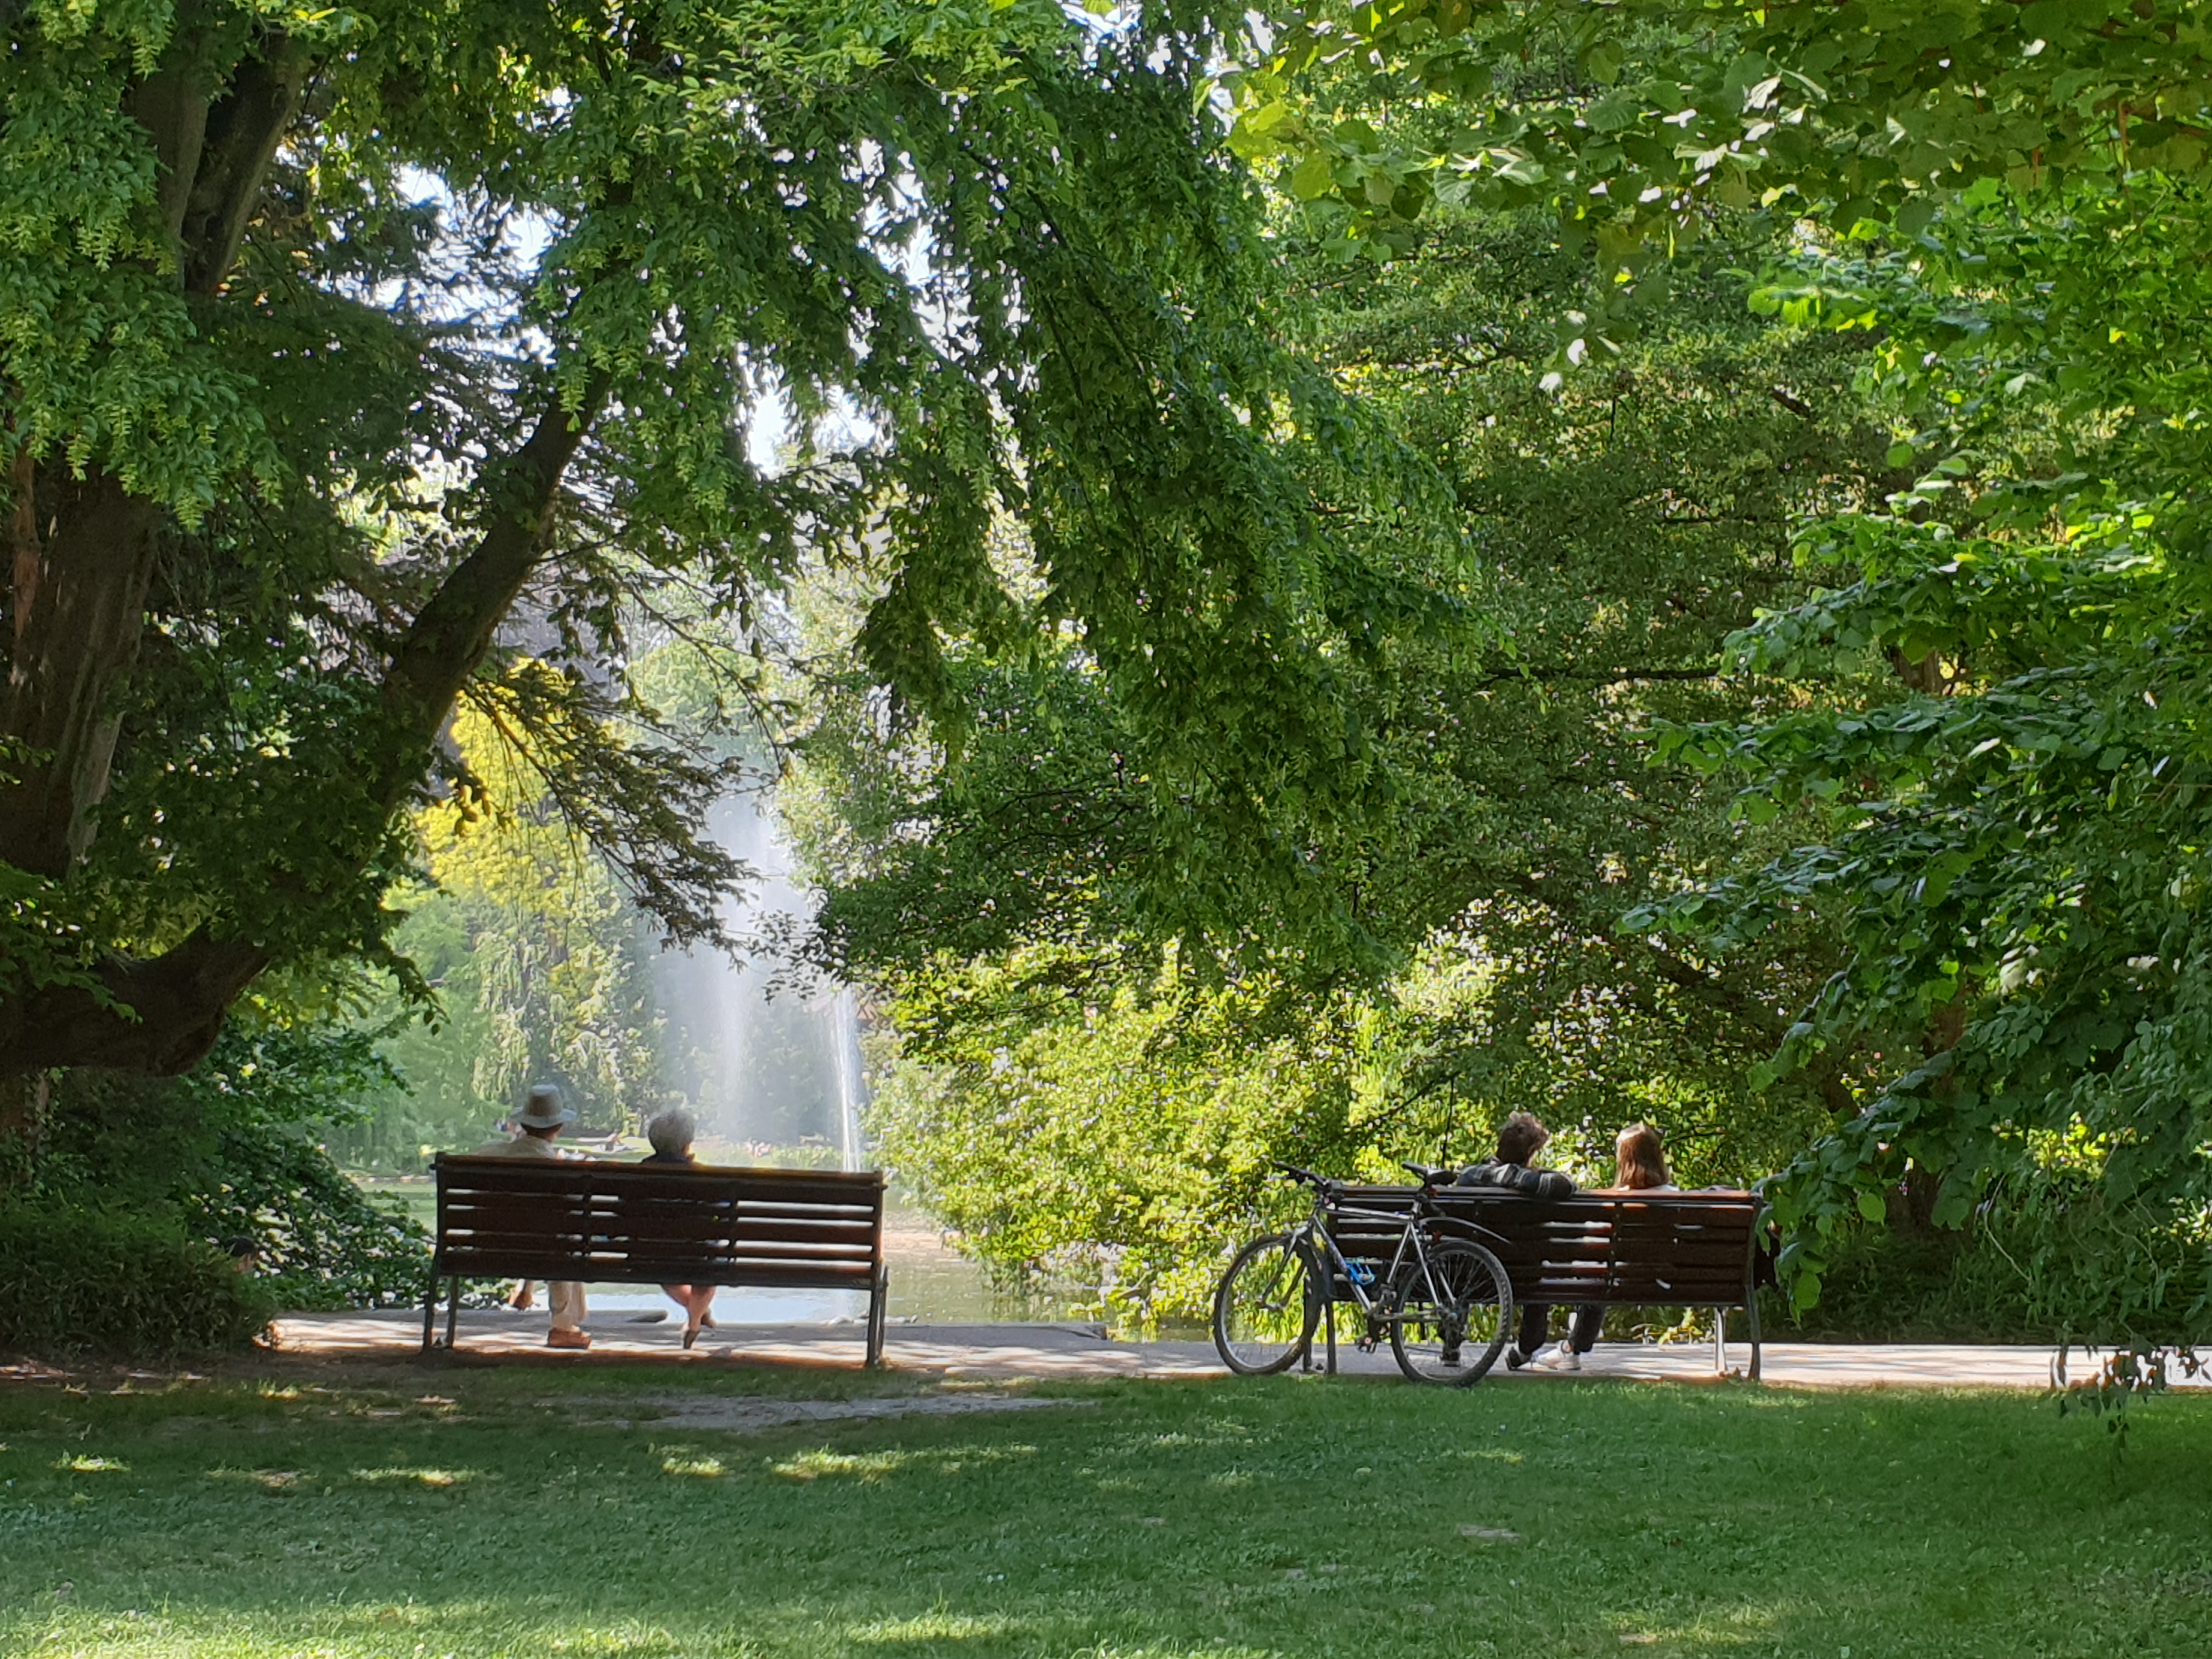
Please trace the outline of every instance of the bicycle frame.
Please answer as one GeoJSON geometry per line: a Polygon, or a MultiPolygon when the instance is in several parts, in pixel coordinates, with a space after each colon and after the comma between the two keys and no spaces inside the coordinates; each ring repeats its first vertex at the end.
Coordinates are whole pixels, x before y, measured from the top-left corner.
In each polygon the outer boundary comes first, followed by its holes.
{"type": "MultiPolygon", "coordinates": [[[[1409,1316],[1395,1304],[1395,1287],[1418,1266],[1429,1300],[1438,1297],[1430,1245],[1461,1237],[1472,1245],[1497,1236],[1480,1224],[1443,1212],[1431,1189],[1438,1173],[1413,1164],[1405,1166],[1422,1182],[1413,1204],[1406,1209],[1382,1210],[1332,1203],[1346,1184],[1278,1160],[1274,1167],[1285,1176],[1308,1185],[1313,1194],[1313,1212],[1283,1234],[1285,1243],[1304,1262],[1309,1297],[1317,1294],[1326,1325],[1327,1371],[1336,1372],[1336,1284],[1340,1279],[1363,1316],[1364,1328],[1358,1344],[1364,1352],[1396,1335],[1409,1316]],[[1389,1263],[1379,1271],[1356,1264],[1338,1243],[1330,1224],[1333,1214],[1338,1221],[1379,1222],[1396,1230],[1396,1242],[1389,1263]]],[[[1297,1356],[1304,1370],[1314,1370],[1311,1335],[1306,1337],[1297,1356]]]]}
{"type": "MultiPolygon", "coordinates": [[[[1388,1305],[1390,1291],[1411,1261],[1419,1265],[1425,1279],[1430,1279],[1431,1270],[1426,1228],[1438,1218],[1421,1210],[1402,1214],[1354,1208],[1338,1212],[1345,1217],[1401,1224],[1399,1241],[1389,1265],[1379,1271],[1358,1267],[1342,1252],[1328,1226],[1326,1188],[1316,1187],[1316,1212],[1291,1230],[1293,1243],[1312,1250],[1316,1240],[1327,1255],[1316,1252],[1308,1273],[1318,1270],[1326,1276],[1323,1302],[1328,1373],[1334,1374],[1336,1342],[1334,1280],[1340,1275],[1365,1321],[1366,1329],[1359,1342],[1364,1351],[1379,1343],[1390,1325],[1403,1316],[1388,1305]],[[1383,1287],[1375,1295],[1369,1294],[1369,1285],[1383,1287]]],[[[1311,1370],[1310,1342],[1302,1358],[1305,1369],[1311,1370]]]]}
{"type": "MultiPolygon", "coordinates": [[[[1327,1255],[1318,1264],[1334,1278],[1340,1274],[1349,1289],[1357,1305],[1372,1320],[1383,1321],[1389,1316],[1379,1310],[1382,1298],[1369,1295],[1367,1286],[1371,1284],[1388,1285],[1395,1282],[1405,1265],[1409,1243],[1419,1260],[1426,1262],[1426,1250],[1416,1220],[1406,1218],[1396,1249],[1387,1267],[1378,1270],[1357,1266],[1340,1249],[1322,1216],[1310,1217],[1294,1230],[1294,1236],[1310,1245],[1316,1240],[1326,1249],[1327,1255]]],[[[1377,1219],[1398,1220],[1402,1218],[1369,1212],[1352,1212],[1355,1215],[1377,1219]]]]}

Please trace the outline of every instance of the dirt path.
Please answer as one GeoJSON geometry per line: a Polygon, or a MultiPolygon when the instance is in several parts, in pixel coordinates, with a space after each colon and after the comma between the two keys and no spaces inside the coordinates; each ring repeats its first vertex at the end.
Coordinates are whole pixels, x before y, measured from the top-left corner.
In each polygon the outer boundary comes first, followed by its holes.
{"type": "Polygon", "coordinates": [[[958,1392],[842,1400],[792,1400],[706,1395],[647,1395],[611,1397],[566,1395],[538,1402],[568,1413],[575,1425],[624,1428],[640,1426],[745,1432],[805,1423],[1091,1407],[1096,1401],[1040,1398],[1020,1395],[969,1390],[958,1392]],[[607,1410],[607,1416],[574,1415],[596,1408],[607,1410]]]}

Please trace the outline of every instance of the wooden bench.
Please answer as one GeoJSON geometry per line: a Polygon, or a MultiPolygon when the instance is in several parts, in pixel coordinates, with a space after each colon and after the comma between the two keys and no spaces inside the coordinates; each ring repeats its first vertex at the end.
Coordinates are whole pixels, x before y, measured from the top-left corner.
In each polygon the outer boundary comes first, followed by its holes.
{"type": "Polygon", "coordinates": [[[441,1281],[450,1291],[445,1346],[453,1348],[461,1280],[484,1278],[857,1290],[867,1292],[866,1364],[881,1364],[888,1281],[881,1246],[885,1182],[880,1171],[847,1172],[562,1160],[447,1154],[433,1161],[438,1194],[435,1245],[424,1316],[423,1352],[432,1349],[441,1281]]]}
{"type": "MultiPolygon", "coordinates": [[[[1756,1297],[1765,1202],[1755,1194],[1728,1191],[1606,1194],[1585,1192],[1550,1202],[1479,1186],[1435,1188],[1438,1210],[1463,1234],[1492,1250],[1507,1269],[1517,1304],[1687,1306],[1715,1309],[1716,1368],[1726,1372],[1725,1311],[1740,1309],[1747,1315],[1751,1378],[1760,1376],[1760,1325],[1756,1297]]],[[[1388,1261],[1398,1246],[1400,1223],[1331,1215],[1331,1230],[1347,1258],[1388,1261]]],[[[1343,1188],[1333,1208],[1402,1217],[1421,1196],[1412,1186],[1353,1186],[1343,1188]]],[[[1348,1291],[1340,1286],[1334,1300],[1351,1300],[1348,1291]]]]}

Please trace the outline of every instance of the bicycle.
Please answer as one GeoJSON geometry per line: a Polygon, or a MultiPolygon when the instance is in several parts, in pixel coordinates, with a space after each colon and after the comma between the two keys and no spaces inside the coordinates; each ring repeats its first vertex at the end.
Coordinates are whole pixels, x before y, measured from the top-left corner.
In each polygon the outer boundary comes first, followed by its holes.
{"type": "Polygon", "coordinates": [[[1492,1367],[1512,1331],[1513,1293],[1506,1269],[1493,1253],[1469,1237],[1445,1236],[1478,1230],[1438,1212],[1432,1191],[1442,1171],[1406,1164],[1420,1180],[1421,1197],[1407,1214],[1345,1206],[1341,1198],[1346,1184],[1279,1162],[1283,1175],[1314,1188],[1313,1214],[1287,1231],[1255,1237],[1237,1254],[1216,1289],[1212,1323],[1215,1346],[1230,1370],[1247,1376],[1277,1374],[1307,1353],[1333,1285],[1340,1282],[1365,1321],[1356,1346],[1370,1352],[1387,1337],[1401,1372],[1413,1381],[1465,1387],[1492,1367]],[[1331,1218],[1399,1224],[1395,1252],[1384,1267],[1346,1256],[1329,1228],[1331,1218]]]}

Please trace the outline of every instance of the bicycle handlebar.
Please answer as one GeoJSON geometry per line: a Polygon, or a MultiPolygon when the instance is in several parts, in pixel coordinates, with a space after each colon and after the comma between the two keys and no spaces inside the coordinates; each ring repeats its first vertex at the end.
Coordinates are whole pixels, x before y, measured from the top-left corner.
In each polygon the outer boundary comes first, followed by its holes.
{"type": "Polygon", "coordinates": [[[1330,1175],[1316,1175],[1310,1170],[1304,1170],[1294,1164],[1287,1164],[1277,1156],[1267,1160],[1282,1172],[1285,1182],[1304,1182],[1316,1191],[1326,1195],[1332,1192],[1343,1192],[1344,1183],[1330,1175]]]}
{"type": "MultiPolygon", "coordinates": [[[[1285,1178],[1292,1179],[1323,1190],[1344,1187],[1346,1183],[1284,1161],[1270,1159],[1270,1163],[1285,1178]]],[[[1452,1166],[1430,1166],[1403,1161],[1401,1166],[1413,1175],[1425,1188],[1452,1185],[1456,1181],[1458,1170],[1452,1166]]]]}
{"type": "MultiPolygon", "coordinates": [[[[1340,1199],[1348,1184],[1281,1160],[1270,1159],[1271,1165],[1285,1177],[1312,1186],[1324,1204],[1334,1195],[1340,1199]]],[[[1432,1223],[1456,1235],[1504,1243],[1501,1235],[1470,1219],[1442,1212],[1432,1206],[1428,1210],[1432,1223]]],[[[1432,1194],[1437,1188],[1453,1185],[1456,1182],[1457,1169],[1404,1163],[1401,1165],[1421,1181],[1424,1194],[1432,1194]]],[[[1344,1218],[1415,1225],[1404,1211],[1346,1208],[1339,1212],[1344,1218]]]]}

